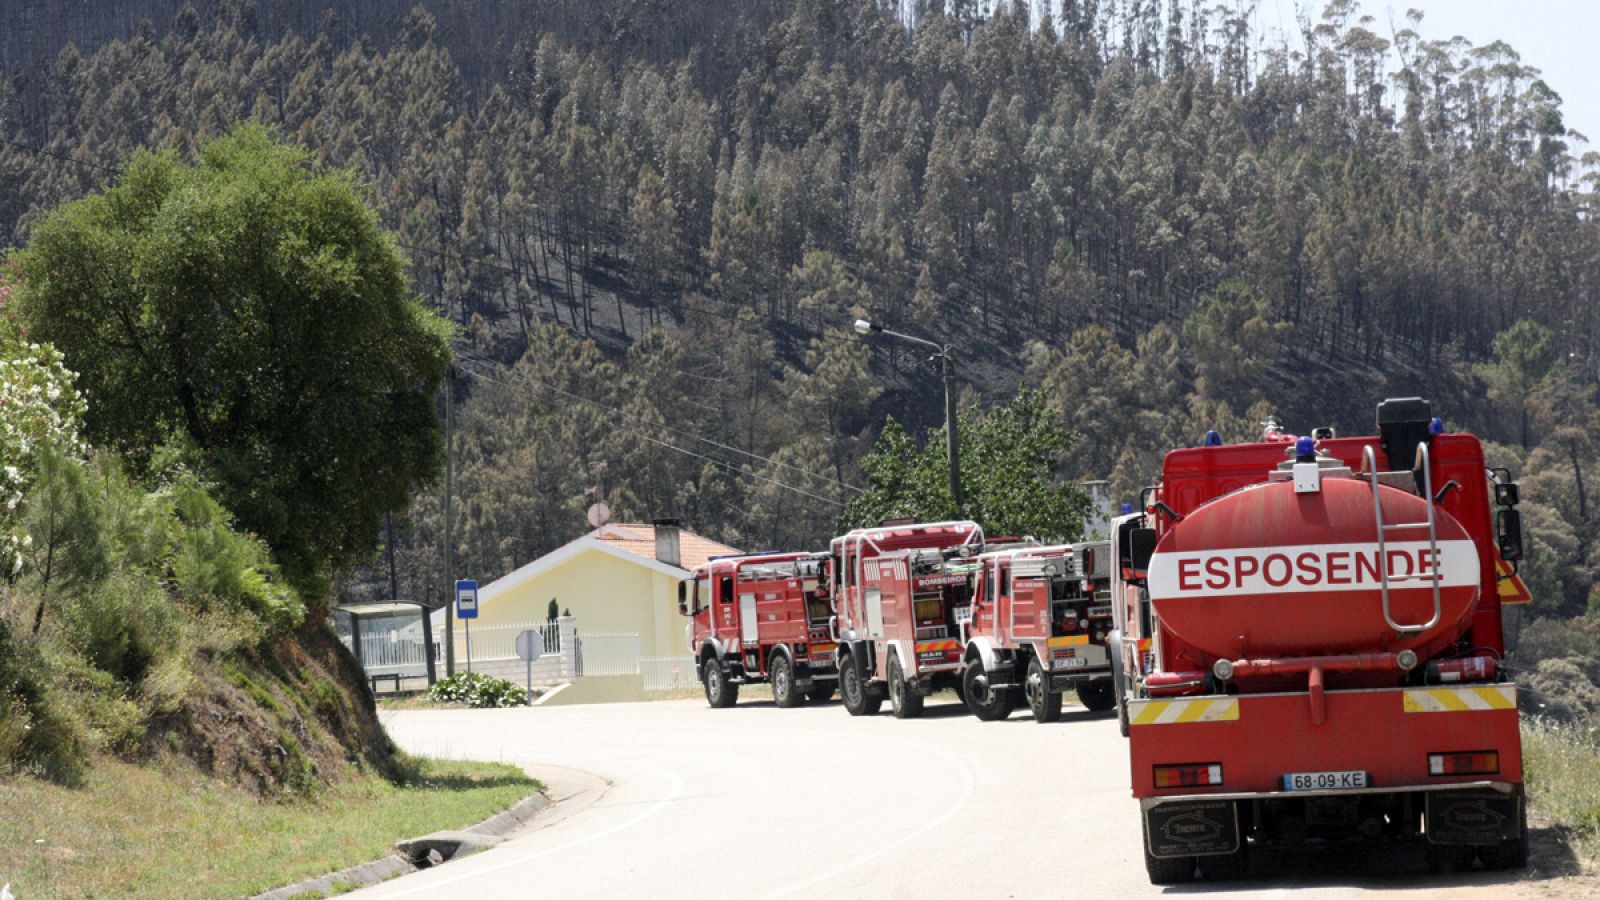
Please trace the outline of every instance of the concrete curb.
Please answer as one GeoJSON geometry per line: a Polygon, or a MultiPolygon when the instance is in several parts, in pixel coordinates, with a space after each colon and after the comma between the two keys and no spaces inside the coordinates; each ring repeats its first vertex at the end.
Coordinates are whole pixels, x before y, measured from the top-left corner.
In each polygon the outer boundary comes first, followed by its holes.
{"type": "Polygon", "coordinates": [[[458,831],[445,831],[397,842],[395,846],[402,851],[377,860],[331,873],[254,896],[251,900],[283,900],[315,892],[318,896],[335,894],[357,887],[365,887],[476,852],[498,843],[551,805],[551,800],[545,793],[538,793],[483,821],[458,831]],[[420,850],[425,855],[417,860],[406,854],[408,849],[420,850]],[[473,836],[488,839],[474,842],[473,836]]]}

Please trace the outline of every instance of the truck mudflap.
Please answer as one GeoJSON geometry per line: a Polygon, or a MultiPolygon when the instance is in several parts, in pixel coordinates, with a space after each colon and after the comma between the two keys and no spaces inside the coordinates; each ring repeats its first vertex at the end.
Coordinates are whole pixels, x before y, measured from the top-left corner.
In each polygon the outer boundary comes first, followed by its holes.
{"type": "Polygon", "coordinates": [[[1239,849],[1241,839],[1237,804],[1231,801],[1213,800],[1163,803],[1146,811],[1148,848],[1151,855],[1158,858],[1190,857],[1233,853],[1239,849]]]}
{"type": "Polygon", "coordinates": [[[1464,790],[1429,792],[1425,805],[1425,836],[1430,843],[1487,846],[1518,838],[1522,829],[1523,805],[1520,801],[1520,791],[1488,789],[1468,789],[1464,790]]]}

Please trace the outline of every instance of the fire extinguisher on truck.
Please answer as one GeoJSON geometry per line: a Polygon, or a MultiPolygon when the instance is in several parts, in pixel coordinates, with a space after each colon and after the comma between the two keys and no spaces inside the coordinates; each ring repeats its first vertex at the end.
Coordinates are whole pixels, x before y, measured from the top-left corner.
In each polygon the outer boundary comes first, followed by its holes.
{"type": "Polygon", "coordinates": [[[1527,829],[1516,689],[1504,670],[1498,571],[1522,558],[1518,492],[1505,471],[1487,469],[1477,437],[1445,431],[1426,401],[1407,397],[1378,404],[1376,436],[1338,437],[1328,428],[1297,439],[1272,422],[1262,442],[1225,446],[1212,433],[1202,447],[1171,450],[1142,510],[1112,524],[1115,690],[1120,723],[1129,740],[1133,793],[1140,803],[1147,872],[1156,884],[1241,875],[1250,843],[1286,845],[1355,839],[1421,842],[1433,869],[1521,867],[1527,860],[1527,829]]]}

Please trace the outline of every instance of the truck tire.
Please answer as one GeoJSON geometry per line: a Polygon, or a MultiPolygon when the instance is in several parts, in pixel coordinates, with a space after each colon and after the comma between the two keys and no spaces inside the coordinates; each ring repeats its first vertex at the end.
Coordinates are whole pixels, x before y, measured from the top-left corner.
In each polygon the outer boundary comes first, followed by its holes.
{"type": "Polygon", "coordinates": [[[1116,704],[1114,693],[1110,678],[1101,678],[1088,681],[1080,681],[1075,686],[1075,690],[1080,703],[1090,711],[1101,712],[1112,709],[1116,704]]]}
{"type": "Polygon", "coordinates": [[[1123,678],[1113,678],[1114,696],[1119,726],[1119,730],[1122,737],[1126,738],[1130,736],[1130,715],[1128,705],[1128,698],[1123,687],[1123,678]]]}
{"type": "Polygon", "coordinates": [[[1062,697],[1059,692],[1051,690],[1048,677],[1038,659],[1034,658],[1030,662],[1025,682],[1025,693],[1035,721],[1040,724],[1058,722],[1061,716],[1062,697]]]}
{"type": "Polygon", "coordinates": [[[1228,881],[1243,879],[1248,874],[1248,843],[1241,834],[1239,848],[1232,853],[1204,856],[1198,859],[1200,874],[1206,881],[1228,881]]]}
{"type": "Polygon", "coordinates": [[[905,677],[898,656],[891,656],[889,664],[889,693],[893,716],[900,719],[917,718],[922,714],[924,706],[924,698],[916,692],[915,688],[905,677]]]}
{"type": "Polygon", "coordinates": [[[965,667],[962,677],[962,692],[968,709],[982,721],[999,721],[1009,716],[1016,703],[1013,693],[1008,690],[991,688],[981,662],[975,659],[965,667]]]}
{"type": "Polygon", "coordinates": [[[1452,874],[1465,872],[1471,869],[1474,856],[1474,848],[1469,845],[1436,844],[1431,842],[1425,842],[1425,850],[1428,869],[1432,874],[1452,874]]]}
{"type": "Polygon", "coordinates": [[[793,708],[802,704],[803,697],[795,685],[794,665],[786,653],[778,652],[771,657],[769,665],[769,673],[775,705],[780,708],[793,708]]]}
{"type": "Polygon", "coordinates": [[[707,659],[703,667],[705,694],[709,705],[713,708],[730,708],[737,702],[739,686],[730,681],[722,666],[714,659],[707,659]]]}
{"type": "Polygon", "coordinates": [[[1193,879],[1195,868],[1195,859],[1191,857],[1154,857],[1149,850],[1148,823],[1141,814],[1142,825],[1143,849],[1148,878],[1153,885],[1171,885],[1187,883],[1193,879]]]}
{"type": "Polygon", "coordinates": [[[852,656],[841,656],[839,671],[840,690],[846,710],[853,716],[873,715],[877,713],[881,705],[882,697],[871,692],[865,682],[856,659],[852,656]]]}

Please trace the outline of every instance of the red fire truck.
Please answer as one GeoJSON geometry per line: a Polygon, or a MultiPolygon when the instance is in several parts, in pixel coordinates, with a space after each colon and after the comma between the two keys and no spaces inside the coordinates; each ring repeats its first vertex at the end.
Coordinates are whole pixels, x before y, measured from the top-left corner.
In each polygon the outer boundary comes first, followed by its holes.
{"type": "Polygon", "coordinates": [[[709,705],[718,709],[735,705],[741,684],[770,682],[777,707],[798,707],[807,698],[819,701],[832,697],[835,687],[834,645],[828,635],[831,611],[827,597],[827,554],[781,553],[715,559],[695,569],[691,578],[679,585],[679,610],[691,619],[685,631],[709,705]]]}
{"type": "Polygon", "coordinates": [[[1488,470],[1477,437],[1445,432],[1424,399],[1386,400],[1377,407],[1377,436],[1341,438],[1324,428],[1298,440],[1271,427],[1261,443],[1224,446],[1210,434],[1205,446],[1171,451],[1142,513],[1116,522],[1119,680],[1129,735],[1133,791],[1141,806],[1148,874],[1158,884],[1243,874],[1248,843],[1420,838],[1434,869],[1521,867],[1526,862],[1527,836],[1516,688],[1505,675],[1497,572],[1522,558],[1518,492],[1504,470],[1488,470]]]}
{"type": "Polygon", "coordinates": [[[1063,689],[1074,689],[1084,706],[1097,712],[1113,708],[1112,665],[1105,645],[1113,627],[1109,541],[1069,545],[1018,547],[988,552],[978,556],[974,597],[965,631],[963,695],[968,708],[981,719],[989,721],[1007,718],[1020,699],[1025,699],[1038,723],[1054,722],[1060,719],[1063,689]]]}
{"type": "Polygon", "coordinates": [[[959,626],[971,603],[971,560],[983,551],[983,530],[972,521],[928,523],[902,523],[852,531],[831,541],[832,590],[839,664],[838,675],[844,706],[853,715],[874,715],[887,695],[896,718],[920,716],[926,695],[942,688],[959,688],[964,655],[959,626]]]}

